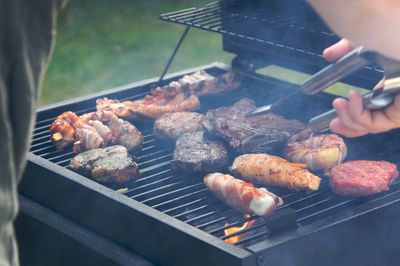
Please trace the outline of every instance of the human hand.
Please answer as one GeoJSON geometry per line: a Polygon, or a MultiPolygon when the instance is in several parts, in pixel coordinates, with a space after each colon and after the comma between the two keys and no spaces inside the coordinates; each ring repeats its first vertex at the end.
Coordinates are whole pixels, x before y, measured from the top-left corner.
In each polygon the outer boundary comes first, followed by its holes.
{"type": "Polygon", "coordinates": [[[356,44],[346,39],[343,39],[338,42],[327,48],[323,51],[323,56],[326,60],[330,62],[334,62],[336,61],[357,47],[356,44]]]}
{"type": "MultiPolygon", "coordinates": [[[[332,120],[330,124],[330,129],[335,132],[348,137],[356,137],[371,133],[378,133],[383,132],[400,127],[400,98],[397,96],[394,103],[386,109],[377,111],[371,111],[364,109],[362,96],[356,91],[349,91],[349,101],[342,98],[335,99],[333,102],[333,106],[335,109],[338,117],[332,120]]],[[[342,38],[342,40],[324,50],[323,55],[325,59],[331,62],[336,61],[356,47],[354,43],[342,38]]],[[[375,88],[379,88],[383,86],[383,80],[377,84],[375,88]]]]}
{"type": "Polygon", "coordinates": [[[393,103],[385,109],[375,111],[371,111],[364,108],[363,103],[363,96],[358,92],[353,90],[349,92],[349,100],[338,98],[333,101],[333,106],[335,109],[338,117],[332,120],[330,124],[330,129],[334,132],[338,133],[347,137],[356,137],[368,134],[369,133],[379,133],[391,130],[400,127],[400,94],[396,95],[393,103]]]}

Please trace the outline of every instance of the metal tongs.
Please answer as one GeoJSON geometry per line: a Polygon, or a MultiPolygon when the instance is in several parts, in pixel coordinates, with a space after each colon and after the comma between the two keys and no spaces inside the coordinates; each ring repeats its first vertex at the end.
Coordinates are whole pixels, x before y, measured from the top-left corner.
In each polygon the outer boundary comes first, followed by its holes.
{"type": "MultiPolygon", "coordinates": [[[[400,92],[400,61],[395,60],[384,56],[378,53],[366,49],[361,46],[348,53],[336,62],[324,68],[303,82],[300,87],[272,104],[258,108],[247,115],[250,116],[266,113],[278,105],[282,104],[287,100],[300,92],[311,95],[315,94],[325,89],[336,82],[370,64],[375,63],[383,68],[386,78],[383,87],[372,91],[363,95],[365,108],[371,110],[377,110],[385,108],[393,103],[395,95],[400,92]]],[[[301,131],[315,132],[315,133],[324,131],[328,129],[331,120],[336,117],[336,111],[334,109],[314,117],[310,119],[307,128],[301,131]]]]}

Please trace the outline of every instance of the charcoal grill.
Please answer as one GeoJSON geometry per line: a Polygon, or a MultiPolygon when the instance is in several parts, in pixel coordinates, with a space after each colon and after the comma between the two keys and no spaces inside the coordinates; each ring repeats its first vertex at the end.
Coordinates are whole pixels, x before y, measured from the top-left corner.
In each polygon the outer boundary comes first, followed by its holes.
{"type": "MultiPolygon", "coordinates": [[[[121,100],[134,100],[144,97],[156,83],[163,85],[202,68],[214,76],[226,72],[230,67],[219,62],[207,65],[164,76],[160,79],[146,80],[42,108],[37,113],[37,119],[26,172],[20,187],[20,194],[108,239],[125,249],[133,251],[155,263],[165,265],[358,265],[394,265],[400,262],[397,252],[396,239],[400,237],[398,226],[400,207],[400,181],[395,182],[389,191],[372,197],[350,198],[339,196],[332,193],[324,175],[319,192],[292,191],[281,188],[268,187],[285,200],[285,205],[274,215],[267,219],[251,217],[245,218],[218,200],[208,192],[202,182],[202,176],[174,173],[169,166],[173,149],[153,137],[151,121],[136,124],[145,136],[142,150],[134,154],[143,175],[139,179],[124,186],[102,185],[70,170],[68,164],[73,155],[71,150],[57,151],[51,143],[48,129],[58,114],[68,110],[81,114],[95,110],[96,98],[105,97],[121,100]],[[239,226],[249,220],[257,220],[253,225],[232,235],[225,236],[224,230],[233,226],[239,226]],[[242,239],[233,245],[223,241],[235,235],[242,235],[242,239]],[[115,191],[126,186],[125,193],[115,191]]],[[[323,48],[339,40],[304,2],[278,1],[220,1],[198,8],[192,8],[161,15],[161,19],[223,34],[223,50],[237,54],[231,65],[245,73],[240,89],[228,94],[202,98],[201,112],[224,105],[230,105],[244,97],[253,98],[259,106],[271,102],[294,89],[297,85],[260,74],[257,69],[270,65],[277,65],[312,74],[327,64],[320,55],[323,48]]],[[[400,131],[392,131],[387,133],[345,140],[349,147],[349,159],[364,159],[385,160],[397,163],[397,155],[400,150],[400,131]]],[[[279,107],[277,112],[289,118],[295,118],[306,122],[309,118],[330,108],[333,95],[322,93],[312,96],[302,95],[291,101],[290,108],[279,107]]],[[[346,79],[347,83],[369,89],[382,75],[382,71],[372,65],[346,79]]]]}

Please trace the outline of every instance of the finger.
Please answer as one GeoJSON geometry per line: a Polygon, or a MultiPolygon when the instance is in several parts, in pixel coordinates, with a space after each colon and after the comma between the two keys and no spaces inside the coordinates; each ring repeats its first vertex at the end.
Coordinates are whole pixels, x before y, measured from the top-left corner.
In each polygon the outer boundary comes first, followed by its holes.
{"type": "Polygon", "coordinates": [[[354,90],[352,90],[348,92],[349,98],[349,104],[348,102],[349,113],[353,120],[357,120],[359,117],[363,115],[364,109],[363,99],[362,95],[358,92],[354,90]]]}
{"type": "Polygon", "coordinates": [[[363,97],[359,92],[352,90],[349,93],[349,101],[348,105],[349,113],[352,119],[357,125],[353,125],[358,128],[361,129],[362,127],[363,131],[373,133],[380,129],[378,129],[376,123],[374,123],[374,118],[371,111],[365,109],[364,106],[364,102],[363,97]]]}
{"type": "Polygon", "coordinates": [[[341,122],[339,118],[334,118],[330,123],[330,129],[331,131],[344,136],[349,137],[358,137],[369,133],[364,130],[357,130],[349,128],[344,125],[341,122]]]}
{"type": "Polygon", "coordinates": [[[355,44],[350,41],[346,39],[341,40],[335,44],[327,48],[323,51],[323,56],[327,61],[334,62],[336,61],[349,52],[353,50],[356,46],[355,44]]]}
{"type": "Polygon", "coordinates": [[[383,114],[390,122],[392,124],[391,127],[394,128],[400,127],[400,94],[397,94],[394,99],[394,102],[390,106],[383,110],[383,114]]]}
{"type": "Polygon", "coordinates": [[[346,128],[351,129],[357,131],[363,131],[366,129],[355,121],[358,121],[350,115],[349,107],[349,103],[346,100],[341,98],[338,98],[333,101],[333,105],[336,111],[337,115],[341,122],[346,128]]]}
{"type": "Polygon", "coordinates": [[[380,80],[378,83],[377,83],[373,89],[374,90],[379,89],[384,87],[384,83],[385,79],[380,80]]]}

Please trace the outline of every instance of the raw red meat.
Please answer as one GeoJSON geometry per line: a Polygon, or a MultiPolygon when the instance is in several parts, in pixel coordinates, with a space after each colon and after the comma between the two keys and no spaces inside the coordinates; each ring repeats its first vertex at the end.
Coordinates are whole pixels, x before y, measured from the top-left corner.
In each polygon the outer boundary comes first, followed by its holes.
{"type": "Polygon", "coordinates": [[[399,173],[395,164],[384,161],[377,161],[357,160],[355,161],[349,161],[338,165],[332,168],[330,172],[330,186],[335,193],[348,196],[364,196],[386,191],[389,189],[389,185],[398,177],[399,173]]]}

